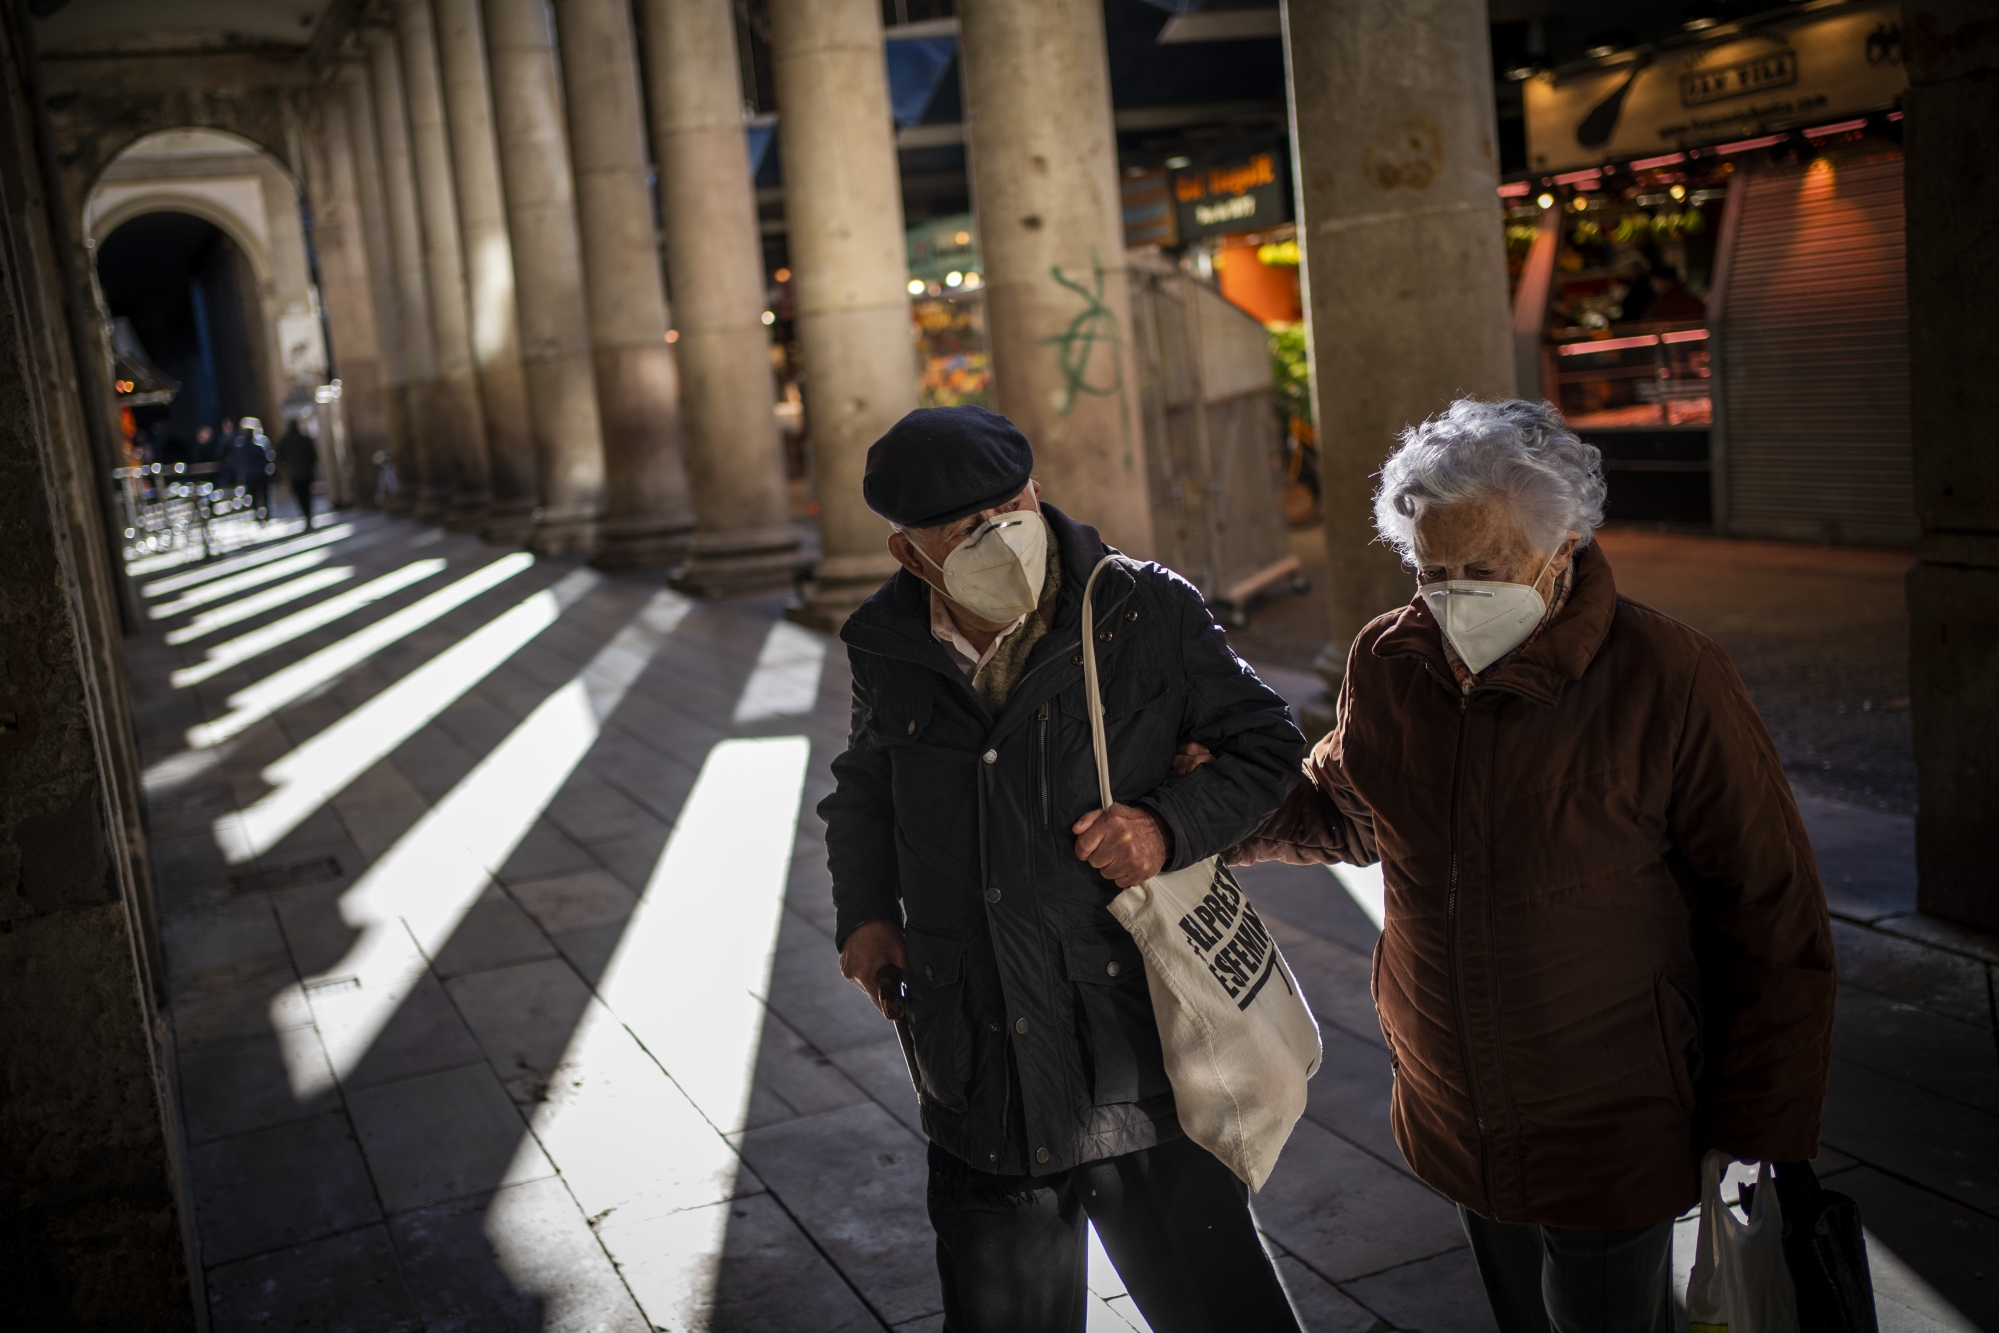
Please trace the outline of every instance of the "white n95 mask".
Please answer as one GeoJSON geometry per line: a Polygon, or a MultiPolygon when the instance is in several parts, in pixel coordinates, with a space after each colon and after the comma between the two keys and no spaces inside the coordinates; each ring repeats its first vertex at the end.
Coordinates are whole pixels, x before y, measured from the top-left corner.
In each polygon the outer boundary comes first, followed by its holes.
{"type": "Polygon", "coordinates": [[[971,613],[989,622],[1006,623],[1037,608],[1046,575],[1047,527],[1039,512],[1020,511],[998,515],[976,529],[939,564],[912,539],[911,545],[923,559],[943,574],[944,593],[971,613]]]}
{"type": "MultiPolygon", "coordinates": [[[[1425,600],[1445,637],[1474,676],[1524,642],[1546,615],[1548,605],[1533,585],[1472,580],[1452,580],[1420,588],[1419,595],[1425,600]]],[[[1556,549],[1534,583],[1553,565],[1556,549]]]]}

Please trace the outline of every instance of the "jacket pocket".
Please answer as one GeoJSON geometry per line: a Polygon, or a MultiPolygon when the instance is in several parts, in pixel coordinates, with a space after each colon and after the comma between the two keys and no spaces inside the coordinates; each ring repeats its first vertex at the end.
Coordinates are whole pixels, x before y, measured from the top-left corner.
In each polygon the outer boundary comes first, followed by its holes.
{"type": "Polygon", "coordinates": [[[972,1059],[972,1026],[963,1011],[963,980],[964,938],[913,927],[905,935],[910,967],[908,983],[908,1015],[925,1097],[948,1109],[961,1111],[967,1108],[972,1059]]]}
{"type": "Polygon", "coordinates": [[[1091,1075],[1094,1105],[1130,1103],[1170,1092],[1142,956],[1136,942],[1118,925],[1071,930],[1063,936],[1065,975],[1076,991],[1077,1035],[1086,1052],[1085,1064],[1091,1075]]]}
{"type": "Polygon", "coordinates": [[[1672,1081],[1674,1097],[1684,1110],[1693,1111],[1696,1106],[1695,1079],[1699,1061],[1698,1016],[1694,1004],[1670,980],[1661,969],[1655,976],[1653,991],[1655,1014],[1662,1056],[1672,1081]]]}
{"type": "Polygon", "coordinates": [[[884,748],[915,742],[923,736],[930,724],[935,696],[931,691],[916,691],[905,694],[897,694],[880,700],[876,705],[868,723],[878,745],[884,748]]]}

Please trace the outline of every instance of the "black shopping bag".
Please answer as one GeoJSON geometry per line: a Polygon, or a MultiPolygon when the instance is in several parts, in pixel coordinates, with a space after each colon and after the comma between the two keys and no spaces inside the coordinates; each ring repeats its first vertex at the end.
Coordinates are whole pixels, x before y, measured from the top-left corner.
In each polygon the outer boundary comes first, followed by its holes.
{"type": "Polygon", "coordinates": [[[1775,1163],[1774,1181],[1784,1221],[1782,1237],[1786,1263],[1795,1283],[1798,1320],[1803,1333],[1879,1333],[1864,1236],[1856,1202],[1846,1195],[1822,1188],[1809,1162],[1775,1163]]]}

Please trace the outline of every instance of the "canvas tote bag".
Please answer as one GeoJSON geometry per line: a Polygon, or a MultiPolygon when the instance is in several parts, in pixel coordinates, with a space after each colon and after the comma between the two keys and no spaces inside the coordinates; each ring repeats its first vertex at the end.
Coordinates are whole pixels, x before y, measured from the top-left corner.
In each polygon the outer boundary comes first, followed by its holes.
{"type": "MultiPolygon", "coordinates": [[[[1136,941],[1145,960],[1148,985],[1182,1129],[1229,1168],[1254,1191],[1264,1182],[1307,1103],[1307,1082],[1321,1064],[1322,1050],[1316,1022],[1275,942],[1219,856],[1155,877],[1122,891],[1108,908],[1136,941]]],[[[1099,679],[1094,646],[1093,589],[1098,573],[1117,556],[1106,556],[1092,571],[1083,595],[1082,637],[1086,700],[1102,808],[1113,804],[1099,679]]]]}

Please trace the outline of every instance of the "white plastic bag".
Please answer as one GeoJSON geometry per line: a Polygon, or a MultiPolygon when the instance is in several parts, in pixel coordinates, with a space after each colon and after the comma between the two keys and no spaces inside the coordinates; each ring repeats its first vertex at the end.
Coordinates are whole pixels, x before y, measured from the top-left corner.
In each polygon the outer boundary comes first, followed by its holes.
{"type": "MultiPolygon", "coordinates": [[[[1189,1138],[1211,1152],[1253,1190],[1260,1189],[1307,1103],[1306,1083],[1322,1062],[1322,1046],[1316,1022],[1275,942],[1226,867],[1215,856],[1177,871],[1159,875],[1122,891],[1108,908],[1133,937],[1145,959],[1148,985],[1180,1125],[1189,1138]]],[[[1085,584],[1082,619],[1086,693],[1102,806],[1113,804],[1094,650],[1093,591],[1096,573],[1117,557],[1104,557],[1085,584]]]]}
{"type": "Polygon", "coordinates": [[[1782,1214],[1770,1163],[1760,1164],[1746,1223],[1738,1220],[1721,1196],[1721,1177],[1729,1161],[1722,1153],[1710,1150],[1702,1163],[1703,1187],[1696,1257],[1687,1292],[1686,1306],[1692,1333],[1799,1333],[1794,1285],[1782,1249],[1782,1214]]]}

